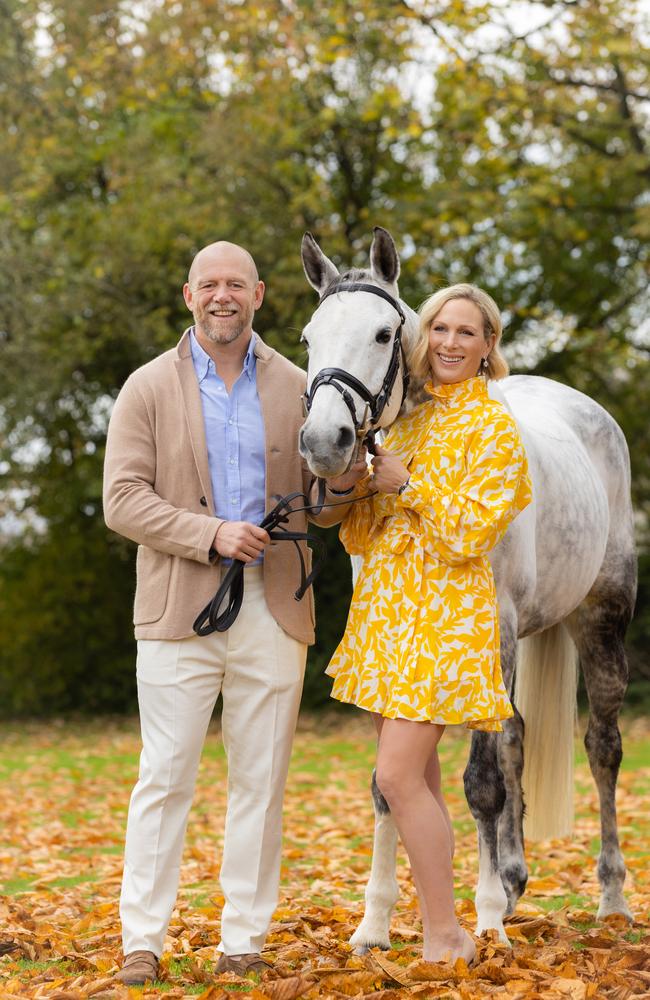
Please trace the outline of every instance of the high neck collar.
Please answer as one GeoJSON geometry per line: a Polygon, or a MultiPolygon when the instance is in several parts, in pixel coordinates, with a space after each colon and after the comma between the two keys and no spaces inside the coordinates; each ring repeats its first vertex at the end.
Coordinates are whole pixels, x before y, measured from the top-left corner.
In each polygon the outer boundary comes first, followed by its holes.
{"type": "Polygon", "coordinates": [[[449,404],[465,403],[473,399],[483,398],[487,396],[487,384],[484,376],[475,376],[461,382],[435,385],[430,381],[425,384],[426,391],[438,401],[449,404]]]}

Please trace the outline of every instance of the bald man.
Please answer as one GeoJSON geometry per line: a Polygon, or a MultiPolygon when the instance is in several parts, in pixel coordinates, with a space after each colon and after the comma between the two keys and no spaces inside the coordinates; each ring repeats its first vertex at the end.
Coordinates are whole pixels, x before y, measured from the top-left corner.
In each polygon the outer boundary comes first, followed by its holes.
{"type": "MultiPolygon", "coordinates": [[[[124,964],[117,978],[132,986],[155,978],[177,892],[184,835],[204,738],[218,694],[223,698],[222,733],[228,764],[228,801],[220,881],[224,897],[217,971],[260,972],[269,966],[260,956],[279,892],[282,800],[302,687],[307,645],[315,640],[312,590],[297,603],[298,562],[293,546],[271,541],[259,524],[279,493],[309,492],[312,484],[297,449],[305,374],[263,343],[251,326],[266,291],[250,253],[237,245],[219,241],[201,250],[193,260],[183,294],[194,321],[177,346],[131,374],[116,400],[108,432],[105,467],[104,507],[107,526],[139,544],[134,619],[137,646],[137,684],[143,746],[138,780],[130,799],[121,900],[124,964]],[[227,632],[198,637],[191,624],[219,586],[223,565],[234,559],[244,561],[244,601],[237,619],[227,632]]],[[[363,462],[350,475],[330,484],[342,495],[365,470],[363,462]]],[[[340,510],[324,511],[318,523],[338,522],[348,506],[343,499],[340,510]]],[[[292,517],[291,529],[306,531],[305,514],[292,517]]]]}

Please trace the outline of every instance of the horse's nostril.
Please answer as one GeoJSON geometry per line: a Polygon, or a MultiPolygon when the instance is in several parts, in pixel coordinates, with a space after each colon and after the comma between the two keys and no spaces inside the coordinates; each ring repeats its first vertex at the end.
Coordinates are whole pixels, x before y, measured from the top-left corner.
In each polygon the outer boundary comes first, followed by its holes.
{"type": "Polygon", "coordinates": [[[344,449],[349,447],[354,442],[354,432],[348,427],[341,427],[337,439],[337,447],[344,449]]]}
{"type": "Polygon", "coordinates": [[[302,448],[304,447],[304,430],[302,427],[299,432],[299,447],[302,448]]]}

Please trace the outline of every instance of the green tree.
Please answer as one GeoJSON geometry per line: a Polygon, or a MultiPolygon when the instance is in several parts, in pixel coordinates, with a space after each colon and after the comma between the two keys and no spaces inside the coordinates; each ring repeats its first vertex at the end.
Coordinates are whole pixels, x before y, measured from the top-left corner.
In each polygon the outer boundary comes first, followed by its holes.
{"type": "MultiPolygon", "coordinates": [[[[298,334],[316,304],[299,266],[299,236],[314,230],[337,263],[365,264],[372,224],[388,226],[403,250],[402,294],[415,305],[437,284],[469,278],[487,287],[506,308],[513,355],[519,367],[562,379],[592,394],[616,415],[631,441],[635,493],[646,551],[650,495],[650,460],[644,443],[648,394],[648,340],[638,328],[647,302],[648,170],[648,27],[640,4],[611,0],[546,0],[528,6],[536,22],[521,30],[500,2],[337,0],[316,9],[306,0],[164,2],[132,8],[105,0],[0,0],[0,334],[0,502],[6,514],[0,571],[0,700],[10,712],[124,707],[134,695],[131,636],[132,548],[103,527],[100,497],[104,434],[112,401],[128,372],[175,342],[189,319],[180,292],[191,256],[215,237],[236,240],[252,249],[269,288],[258,329],[272,345],[302,363],[298,334]]],[[[319,643],[311,669],[319,671],[343,625],[350,584],[347,563],[330,533],[333,561],[322,584],[319,643]]],[[[644,670],[648,624],[642,612],[634,634],[637,672],[644,670]]],[[[324,690],[315,679],[309,686],[316,701],[324,690]]],[[[647,560],[643,564],[644,594],[650,584],[647,560]]]]}

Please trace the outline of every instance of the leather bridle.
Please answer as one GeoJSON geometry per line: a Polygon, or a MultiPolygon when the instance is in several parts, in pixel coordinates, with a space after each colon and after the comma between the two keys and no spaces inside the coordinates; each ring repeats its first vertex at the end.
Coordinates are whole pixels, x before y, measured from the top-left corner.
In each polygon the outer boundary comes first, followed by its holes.
{"type": "Polygon", "coordinates": [[[321,369],[316,375],[303,397],[307,415],[311,409],[316,391],[321,387],[327,385],[336,389],[341,395],[350,413],[355,429],[356,437],[361,438],[378,429],[382,414],[393,390],[401,364],[402,370],[402,404],[406,396],[409,382],[409,376],[402,341],[402,335],[405,322],[405,315],[398,301],[382,288],[363,282],[341,282],[332,286],[321,296],[319,306],[330,295],[341,292],[364,291],[380,297],[391,304],[400,317],[400,323],[394,335],[392,352],[387,370],[378,393],[372,394],[364,383],[343,369],[332,367],[321,369]],[[358,419],[354,401],[346,387],[351,389],[366,402],[366,410],[362,420],[358,419]]]}

